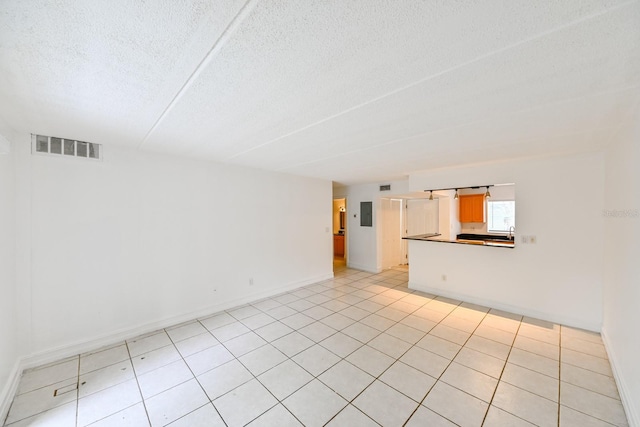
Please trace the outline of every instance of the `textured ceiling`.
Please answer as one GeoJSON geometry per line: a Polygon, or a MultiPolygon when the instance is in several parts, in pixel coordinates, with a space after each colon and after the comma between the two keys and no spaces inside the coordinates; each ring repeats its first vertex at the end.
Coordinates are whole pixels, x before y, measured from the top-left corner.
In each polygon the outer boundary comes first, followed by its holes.
{"type": "Polygon", "coordinates": [[[603,149],[640,99],[640,1],[552,0],[467,1],[369,0],[331,1],[269,0],[159,0],[148,2],[120,0],[106,2],[1,0],[0,5],[0,117],[17,130],[134,147],[328,179],[342,183],[373,182],[400,178],[413,171],[453,165],[603,149]]]}

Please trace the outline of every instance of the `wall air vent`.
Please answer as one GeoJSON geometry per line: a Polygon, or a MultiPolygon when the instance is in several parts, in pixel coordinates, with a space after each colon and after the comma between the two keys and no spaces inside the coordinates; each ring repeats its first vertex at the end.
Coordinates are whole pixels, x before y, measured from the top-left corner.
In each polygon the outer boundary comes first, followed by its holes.
{"type": "Polygon", "coordinates": [[[42,154],[67,157],[75,157],[93,160],[102,160],[102,145],[98,144],[57,137],[52,137],[32,134],[32,154],[42,154]]]}
{"type": "Polygon", "coordinates": [[[380,185],[379,187],[380,191],[390,191],[391,189],[391,185],[389,184],[387,185],[380,185]]]}

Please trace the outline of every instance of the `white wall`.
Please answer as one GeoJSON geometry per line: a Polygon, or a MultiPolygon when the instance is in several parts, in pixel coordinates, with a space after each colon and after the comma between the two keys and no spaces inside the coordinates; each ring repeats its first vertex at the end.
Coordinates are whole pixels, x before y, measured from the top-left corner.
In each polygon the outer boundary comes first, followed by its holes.
{"type": "Polygon", "coordinates": [[[0,154],[9,154],[10,152],[11,145],[8,139],[1,133],[0,134],[0,154]]]}
{"type": "Polygon", "coordinates": [[[404,229],[403,221],[405,200],[399,199],[381,198],[378,218],[381,223],[381,241],[382,261],[381,268],[386,269],[397,266],[406,262],[404,249],[405,241],[402,240],[404,229]]]}
{"type": "Polygon", "coordinates": [[[515,183],[517,190],[516,223],[519,229],[516,236],[533,235],[537,237],[537,244],[523,244],[519,241],[513,249],[474,246],[420,241],[409,242],[410,287],[534,316],[540,318],[599,331],[602,323],[603,233],[602,207],[604,200],[603,182],[604,170],[604,159],[602,154],[583,155],[447,169],[413,174],[410,178],[410,189],[466,187],[483,183],[515,183]],[[442,280],[442,274],[447,274],[447,282],[442,280]]]}
{"type": "Polygon", "coordinates": [[[18,328],[15,308],[16,304],[15,260],[15,207],[14,164],[13,153],[9,152],[9,146],[7,143],[5,153],[0,154],[0,420],[4,420],[8,395],[12,393],[10,386],[12,374],[20,355],[18,346],[17,335],[18,328]]]}
{"type": "Polygon", "coordinates": [[[604,215],[605,229],[604,316],[603,335],[616,377],[629,421],[631,426],[640,426],[640,343],[638,328],[640,320],[640,219],[640,115],[636,115],[635,120],[623,128],[617,136],[617,142],[606,154],[606,170],[604,215]]]}
{"type": "Polygon", "coordinates": [[[455,194],[455,190],[441,190],[434,193],[434,197],[438,197],[439,211],[439,231],[442,239],[455,239],[457,235],[461,233],[461,224],[459,221],[459,202],[454,198],[455,194]]]}
{"type": "Polygon", "coordinates": [[[22,165],[30,175],[30,185],[19,185],[33,202],[19,206],[19,213],[31,218],[31,235],[23,233],[32,254],[29,265],[20,267],[31,272],[30,301],[31,337],[28,353],[36,356],[60,348],[61,353],[100,337],[104,339],[207,312],[291,287],[313,282],[332,276],[332,241],[331,182],[140,152],[113,146],[105,146],[103,162],[29,155],[27,150],[22,151],[22,165]]]}
{"type": "Polygon", "coordinates": [[[366,184],[338,187],[333,189],[333,198],[346,198],[347,210],[347,229],[346,236],[348,240],[347,247],[347,265],[352,268],[373,272],[380,272],[382,268],[382,251],[380,250],[382,239],[382,225],[378,219],[378,215],[381,208],[380,202],[381,198],[388,198],[408,193],[408,181],[395,181],[373,184],[366,184]],[[360,227],[360,202],[373,201],[373,227],[360,227]],[[391,184],[391,191],[379,192],[379,185],[391,184]]]}

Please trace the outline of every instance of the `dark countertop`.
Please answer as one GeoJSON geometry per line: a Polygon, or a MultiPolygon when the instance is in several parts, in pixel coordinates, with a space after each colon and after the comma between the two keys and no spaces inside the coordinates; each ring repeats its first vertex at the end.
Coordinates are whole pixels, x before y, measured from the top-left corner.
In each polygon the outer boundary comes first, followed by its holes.
{"type": "Polygon", "coordinates": [[[441,237],[441,234],[435,234],[426,234],[411,236],[403,237],[404,240],[413,240],[437,242],[447,243],[462,244],[481,246],[486,246],[508,248],[514,248],[515,245],[513,241],[506,240],[502,241],[495,241],[472,239],[445,239],[441,237]]]}

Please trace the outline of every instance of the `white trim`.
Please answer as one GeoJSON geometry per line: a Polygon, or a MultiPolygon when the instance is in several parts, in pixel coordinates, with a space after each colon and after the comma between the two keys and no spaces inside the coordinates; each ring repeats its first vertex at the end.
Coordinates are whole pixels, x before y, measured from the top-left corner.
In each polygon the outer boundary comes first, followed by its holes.
{"type": "Polygon", "coordinates": [[[372,267],[367,265],[354,263],[347,261],[347,267],[353,269],[355,269],[359,270],[376,274],[381,272],[383,270],[379,267],[372,267]]]}
{"type": "Polygon", "coordinates": [[[312,284],[333,278],[333,272],[290,283],[284,286],[267,290],[224,302],[199,310],[165,318],[128,328],[124,328],[102,335],[97,338],[86,340],[81,340],[28,355],[22,359],[22,368],[27,369],[50,363],[72,356],[88,352],[154,331],[199,318],[206,317],[225,310],[312,284]]]}
{"type": "Polygon", "coordinates": [[[8,139],[7,139],[2,135],[0,133],[0,154],[9,154],[11,151],[11,144],[8,139]]]}
{"type": "Polygon", "coordinates": [[[3,424],[8,414],[11,405],[18,388],[19,383],[24,369],[22,359],[17,359],[10,373],[6,383],[0,395],[0,424],[3,424]]]}
{"type": "Polygon", "coordinates": [[[411,289],[458,300],[504,311],[525,316],[548,321],[559,324],[578,328],[596,332],[600,331],[602,325],[577,320],[573,318],[564,317],[534,310],[527,309],[522,307],[505,304],[495,300],[480,298],[464,294],[448,291],[444,289],[420,285],[410,282],[407,286],[411,289]]]}
{"type": "Polygon", "coordinates": [[[609,360],[620,396],[623,407],[630,427],[640,427],[640,415],[638,412],[639,407],[634,407],[633,401],[630,395],[628,386],[625,378],[619,370],[618,359],[604,326],[601,331],[601,335],[609,360]]]}

